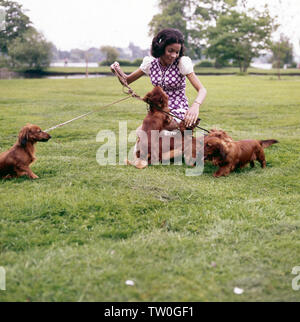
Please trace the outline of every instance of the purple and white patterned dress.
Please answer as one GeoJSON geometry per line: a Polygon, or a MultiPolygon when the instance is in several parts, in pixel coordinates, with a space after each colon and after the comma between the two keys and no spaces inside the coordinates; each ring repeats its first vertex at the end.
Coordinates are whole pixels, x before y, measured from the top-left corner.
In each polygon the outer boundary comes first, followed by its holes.
{"type": "MultiPolygon", "coordinates": [[[[184,119],[187,111],[189,107],[187,98],[185,93],[186,85],[186,75],[193,72],[193,65],[191,60],[189,57],[183,56],[175,61],[172,65],[165,67],[160,64],[159,58],[149,57],[145,57],[141,66],[140,67],[145,74],[149,75],[153,86],[161,86],[168,96],[169,98],[169,107],[171,111],[174,115],[179,117],[180,119],[184,119]]],[[[180,122],[181,121],[175,118],[176,121],[180,122]]]]}

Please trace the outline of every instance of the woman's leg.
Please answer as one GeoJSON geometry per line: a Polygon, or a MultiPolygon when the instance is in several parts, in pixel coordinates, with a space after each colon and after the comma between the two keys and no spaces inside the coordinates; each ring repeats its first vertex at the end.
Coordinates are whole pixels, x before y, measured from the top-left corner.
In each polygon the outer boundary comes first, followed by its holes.
{"type": "Polygon", "coordinates": [[[142,125],[138,127],[136,131],[137,138],[136,143],[134,147],[133,156],[133,160],[132,162],[128,160],[127,161],[127,165],[132,165],[136,167],[137,168],[142,169],[146,167],[147,167],[148,163],[146,160],[140,158],[140,149],[141,139],[143,144],[144,133],[142,131],[142,125]]]}

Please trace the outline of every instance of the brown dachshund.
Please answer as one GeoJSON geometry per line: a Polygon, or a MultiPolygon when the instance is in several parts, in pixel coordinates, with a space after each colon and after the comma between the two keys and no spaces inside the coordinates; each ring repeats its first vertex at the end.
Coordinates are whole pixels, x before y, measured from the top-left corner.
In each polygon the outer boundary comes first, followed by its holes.
{"type": "Polygon", "coordinates": [[[35,143],[39,141],[44,142],[48,141],[52,137],[47,133],[42,131],[37,125],[28,124],[22,128],[19,134],[18,140],[12,148],[7,151],[0,154],[0,178],[7,179],[13,178],[17,178],[21,176],[27,176],[31,179],[36,179],[39,177],[34,174],[30,168],[30,165],[36,160],[35,155],[35,143]]]}
{"type": "Polygon", "coordinates": [[[212,161],[213,165],[219,166],[219,169],[214,173],[214,177],[227,176],[231,172],[237,168],[241,168],[245,167],[249,162],[252,168],[254,166],[254,161],[259,161],[262,168],[266,168],[266,163],[264,149],[268,147],[273,144],[278,143],[278,140],[255,140],[229,141],[226,142],[218,137],[211,136],[205,138],[204,153],[204,157],[206,161],[212,161]]]}
{"type": "Polygon", "coordinates": [[[210,137],[217,137],[224,141],[225,142],[233,142],[233,140],[225,131],[216,129],[211,129],[208,134],[207,137],[207,138],[210,137]]]}
{"type": "MultiPolygon", "coordinates": [[[[143,122],[142,126],[137,131],[138,139],[135,152],[134,150],[134,161],[125,160],[128,165],[133,165],[140,169],[147,167],[151,162],[155,163],[164,159],[164,154],[169,156],[169,158],[175,157],[182,153],[184,148],[180,148],[180,151],[175,151],[174,146],[174,138],[171,139],[171,147],[165,154],[162,150],[162,140],[160,136],[156,142],[151,142],[151,135],[152,131],[156,131],[159,133],[164,130],[171,131],[178,130],[182,133],[187,129],[183,120],[179,124],[171,116],[165,113],[170,113],[168,105],[168,97],[161,87],[157,86],[142,99],[149,105],[149,111],[143,122]],[[157,146],[157,148],[150,149],[152,145],[157,146]]],[[[181,137],[178,136],[179,143],[181,144],[181,137]]],[[[196,127],[197,123],[192,127],[196,127]]]]}

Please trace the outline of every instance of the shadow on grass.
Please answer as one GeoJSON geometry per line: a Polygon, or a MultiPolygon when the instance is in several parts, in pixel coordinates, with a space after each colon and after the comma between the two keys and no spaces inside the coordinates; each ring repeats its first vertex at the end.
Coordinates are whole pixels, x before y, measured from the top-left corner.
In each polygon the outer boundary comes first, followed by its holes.
{"type": "MultiPolygon", "coordinates": [[[[259,163],[256,162],[254,167],[253,168],[249,165],[248,165],[244,168],[238,168],[231,172],[231,174],[246,174],[252,172],[257,172],[257,170],[261,170],[262,169],[259,163]]],[[[212,175],[217,171],[218,167],[208,163],[209,164],[205,164],[204,170],[203,174],[210,174],[212,175]]],[[[273,168],[273,164],[269,162],[266,163],[266,168],[262,170],[266,170],[269,168],[273,168]]]]}

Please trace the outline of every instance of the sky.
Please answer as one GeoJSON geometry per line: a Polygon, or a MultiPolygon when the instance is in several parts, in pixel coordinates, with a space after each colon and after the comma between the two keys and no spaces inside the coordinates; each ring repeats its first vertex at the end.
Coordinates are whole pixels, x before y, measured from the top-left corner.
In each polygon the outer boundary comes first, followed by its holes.
{"type": "Polygon", "coordinates": [[[45,35],[47,39],[55,44],[58,49],[65,50],[69,50],[73,48],[77,48],[86,49],[91,47],[95,47],[99,48],[104,45],[109,45],[119,47],[128,47],[129,43],[132,42],[144,49],[150,48],[151,39],[148,35],[149,28],[148,25],[154,14],[158,13],[158,8],[155,0],[67,0],[17,0],[24,8],[30,10],[25,12],[31,19],[35,27],[45,35]]]}
{"type": "MultiPolygon", "coordinates": [[[[22,5],[24,9],[27,9],[26,13],[31,19],[35,27],[45,35],[47,39],[55,44],[58,49],[65,50],[69,50],[74,48],[87,49],[91,47],[95,47],[99,48],[104,45],[108,45],[125,48],[132,42],[144,49],[150,48],[151,38],[148,34],[149,30],[148,25],[154,15],[159,12],[158,4],[158,0],[55,0],[15,0],[22,5]]],[[[249,5],[258,9],[262,8],[265,3],[269,4],[270,11],[272,15],[277,15],[282,26],[280,31],[288,35],[293,42],[296,54],[300,56],[300,0],[248,0],[249,5]]]]}

